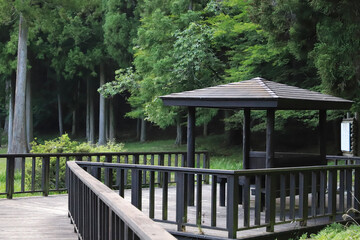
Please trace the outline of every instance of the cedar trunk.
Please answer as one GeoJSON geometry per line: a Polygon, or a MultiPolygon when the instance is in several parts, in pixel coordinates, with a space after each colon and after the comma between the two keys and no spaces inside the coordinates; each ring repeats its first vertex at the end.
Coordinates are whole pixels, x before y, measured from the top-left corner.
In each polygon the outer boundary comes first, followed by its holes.
{"type": "Polygon", "coordinates": [[[25,103],[26,99],[25,95],[26,91],[26,74],[27,52],[28,27],[25,20],[20,13],[19,28],[18,55],[17,60],[17,74],[16,78],[15,101],[14,109],[13,130],[12,139],[10,149],[10,153],[26,153],[27,151],[25,121],[25,103]]]}
{"type": "MultiPolygon", "coordinates": [[[[106,143],[106,106],[105,99],[100,93],[99,95],[100,99],[99,104],[99,139],[98,144],[101,145],[105,145],[106,143]]],[[[100,87],[104,85],[105,83],[105,74],[104,65],[103,62],[100,66],[100,87]]]]}

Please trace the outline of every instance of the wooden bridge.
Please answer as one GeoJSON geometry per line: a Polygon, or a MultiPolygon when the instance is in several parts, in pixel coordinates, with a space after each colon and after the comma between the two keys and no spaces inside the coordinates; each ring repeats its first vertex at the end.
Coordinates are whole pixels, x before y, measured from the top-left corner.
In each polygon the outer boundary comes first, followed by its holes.
{"type": "Polygon", "coordinates": [[[61,238],[76,238],[75,229],[83,239],[169,239],[173,238],[164,228],[178,238],[206,238],[210,239],[229,238],[270,237],[274,233],[330,223],[339,219],[346,210],[352,207],[359,209],[359,204],[354,198],[360,199],[360,165],[356,164],[360,159],[350,158],[328,157],[329,166],[235,171],[207,169],[209,159],[206,153],[197,153],[197,168],[184,168],[184,153],[130,153],[80,154],[0,155],[7,160],[7,191],[2,193],[10,199],[14,193],[29,192],[41,192],[46,196],[52,191],[69,190],[69,195],[61,195],[45,197],[33,197],[0,200],[2,219],[0,233],[0,239],[22,238],[27,239],[56,239],[61,234],[61,238]],[[14,189],[14,162],[20,158],[21,166],[20,189],[14,189]],[[65,173],[61,173],[61,166],[68,160],[78,160],[68,163],[67,177],[68,185],[64,185],[65,173]],[[195,192],[189,192],[187,187],[189,175],[195,179],[195,192]],[[222,192],[219,183],[221,179],[226,179],[226,191],[222,192]],[[246,178],[240,195],[238,182],[242,178],[246,178]],[[225,203],[220,202],[221,196],[225,194],[225,203]],[[190,202],[193,193],[194,205],[190,202]],[[250,184],[250,178],[254,179],[254,184],[250,184]],[[68,212],[71,218],[72,226],[68,217],[68,212]]]}

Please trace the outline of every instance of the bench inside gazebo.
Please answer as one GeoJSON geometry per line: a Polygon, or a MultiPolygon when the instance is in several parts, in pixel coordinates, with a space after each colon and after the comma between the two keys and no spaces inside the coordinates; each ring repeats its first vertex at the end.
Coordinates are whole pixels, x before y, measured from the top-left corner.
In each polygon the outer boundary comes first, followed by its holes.
{"type": "MultiPolygon", "coordinates": [[[[296,167],[326,165],[326,110],[341,110],[348,109],[352,106],[352,101],[296,87],[274,82],[261,78],[254,78],[250,80],[183,92],[162,96],[161,98],[165,106],[183,106],[188,108],[187,157],[187,167],[194,167],[195,137],[194,133],[195,123],[195,112],[197,107],[227,109],[243,109],[244,113],[243,130],[243,169],[279,168],[288,167],[296,167]],[[274,136],[275,114],[276,110],[319,110],[319,150],[317,154],[312,153],[288,152],[274,152],[274,136]],[[264,110],[267,112],[266,127],[266,152],[251,151],[250,141],[251,133],[250,128],[251,114],[251,110],[264,110]]],[[[193,204],[194,184],[193,179],[189,179],[189,197],[188,204],[193,204]]],[[[221,205],[225,205],[224,190],[225,179],[220,182],[222,186],[221,193],[222,196],[221,205]]],[[[239,178],[239,186],[244,185],[245,178],[239,178]]],[[[262,180],[262,190],[265,186],[265,180],[262,180]]],[[[255,179],[250,179],[252,185],[255,183],[255,179]]],[[[240,189],[240,203],[242,196],[240,189]]],[[[262,204],[264,205],[265,199],[262,204]]]]}

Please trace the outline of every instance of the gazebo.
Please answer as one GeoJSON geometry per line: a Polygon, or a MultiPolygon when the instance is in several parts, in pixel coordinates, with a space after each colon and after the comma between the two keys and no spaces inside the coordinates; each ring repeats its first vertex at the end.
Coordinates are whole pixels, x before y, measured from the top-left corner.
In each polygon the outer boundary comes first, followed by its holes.
{"type": "MultiPolygon", "coordinates": [[[[326,110],[342,110],[349,109],[353,102],[348,100],[296,87],[278,83],[257,77],[249,80],[189,91],[174,93],[160,97],[166,106],[183,106],[188,108],[187,143],[187,167],[194,167],[195,138],[194,135],[196,107],[228,109],[244,109],[243,137],[243,169],[283,167],[294,166],[321,165],[326,165],[326,110]],[[275,110],[319,110],[319,154],[279,153],[274,153],[274,132],[275,110]],[[257,110],[267,110],[266,129],[266,152],[250,152],[250,121],[252,109],[257,110]]],[[[193,196],[194,188],[193,180],[189,179],[189,197],[193,196]]],[[[189,204],[193,204],[193,199],[189,199],[189,204]]]]}

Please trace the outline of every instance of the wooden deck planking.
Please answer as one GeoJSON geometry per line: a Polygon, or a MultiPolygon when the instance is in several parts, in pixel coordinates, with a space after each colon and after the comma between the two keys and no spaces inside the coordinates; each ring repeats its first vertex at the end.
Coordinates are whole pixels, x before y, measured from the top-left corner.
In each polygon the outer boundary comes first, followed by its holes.
{"type": "Polygon", "coordinates": [[[67,213],[67,195],[54,195],[56,196],[42,197],[29,197],[15,198],[11,200],[4,199],[0,199],[0,239],[56,239],[73,240],[78,239],[77,235],[74,231],[74,228],[69,219],[67,213]]]}
{"type": "MultiPolygon", "coordinates": [[[[0,239],[77,239],[73,226],[67,216],[67,195],[55,195],[47,197],[36,197],[16,198],[12,200],[0,199],[0,239]]],[[[203,185],[203,197],[202,204],[203,208],[202,219],[203,224],[210,225],[210,193],[211,189],[210,185],[203,185]]],[[[175,221],[176,187],[169,187],[168,197],[169,201],[168,219],[175,221]]],[[[204,234],[227,238],[227,232],[203,228],[191,227],[186,227],[186,231],[199,235],[200,229],[204,234]]],[[[263,226],[263,228],[239,231],[237,235],[238,239],[268,234],[263,226]]],[[[162,215],[161,207],[162,199],[162,188],[155,188],[155,218],[160,219],[162,215]]],[[[217,226],[226,227],[226,207],[221,207],[217,204],[217,226]]],[[[296,229],[301,227],[297,221],[292,223],[279,225],[275,226],[275,231],[283,231],[296,229]]],[[[149,194],[148,188],[144,188],[142,192],[142,209],[148,216],[149,194]]],[[[195,207],[188,207],[188,222],[195,223],[195,207]]],[[[308,226],[324,223],[327,219],[308,220],[308,226]]],[[[243,208],[239,204],[239,226],[243,225],[243,208]]],[[[176,230],[175,224],[161,223],[164,228],[168,230],[176,230]]],[[[131,201],[131,194],[130,190],[125,190],[125,199],[131,201]]],[[[251,198],[251,221],[253,221],[254,211],[254,202],[251,198]]],[[[261,213],[261,222],[263,223],[265,218],[264,213],[261,213]]]]}

